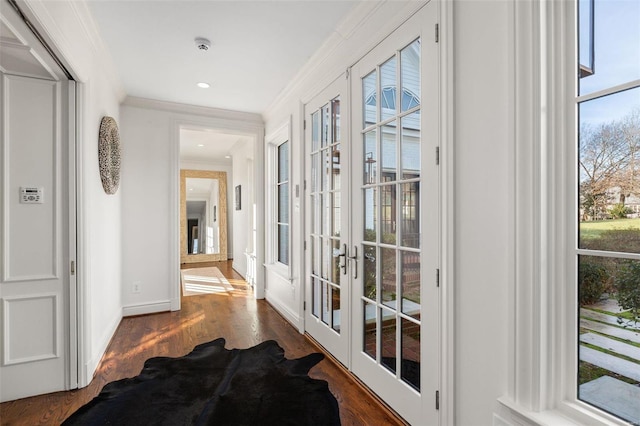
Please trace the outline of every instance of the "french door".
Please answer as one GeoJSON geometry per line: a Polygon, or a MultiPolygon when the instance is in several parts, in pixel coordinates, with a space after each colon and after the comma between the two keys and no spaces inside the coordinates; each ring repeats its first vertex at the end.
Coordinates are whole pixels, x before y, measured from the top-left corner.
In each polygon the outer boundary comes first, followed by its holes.
{"type": "Polygon", "coordinates": [[[431,1],[351,68],[348,82],[344,75],[305,106],[307,179],[307,287],[306,330],[406,420],[413,424],[439,424],[436,401],[439,384],[440,356],[439,340],[440,296],[438,281],[440,258],[439,214],[440,210],[438,153],[439,133],[439,64],[435,28],[437,20],[437,4],[431,1]]]}
{"type": "Polygon", "coordinates": [[[342,124],[347,122],[343,107],[348,88],[346,75],[343,74],[305,106],[306,134],[306,180],[307,184],[306,245],[306,261],[305,328],[308,333],[328,350],[345,366],[349,365],[350,318],[349,314],[350,278],[347,259],[350,209],[348,180],[345,174],[348,170],[349,152],[347,127],[342,124]]]}

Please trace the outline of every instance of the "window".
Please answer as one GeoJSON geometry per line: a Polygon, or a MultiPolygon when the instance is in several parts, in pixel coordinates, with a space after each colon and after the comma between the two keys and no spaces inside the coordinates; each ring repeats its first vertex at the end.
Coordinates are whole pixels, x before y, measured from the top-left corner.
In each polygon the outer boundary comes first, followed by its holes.
{"type": "Polygon", "coordinates": [[[276,185],[277,210],[276,233],[277,261],[285,265],[289,265],[289,205],[290,201],[289,196],[289,142],[287,141],[277,146],[277,163],[276,170],[277,174],[276,185]]]}
{"type": "Polygon", "coordinates": [[[515,179],[512,187],[514,202],[513,276],[510,384],[507,396],[500,398],[502,415],[528,419],[535,424],[563,424],[567,417],[577,424],[604,425],[638,423],[637,387],[627,382],[639,383],[640,362],[637,357],[640,345],[628,338],[632,324],[619,311],[618,288],[624,289],[639,276],[640,252],[635,248],[640,234],[640,226],[630,226],[637,218],[633,205],[636,195],[637,163],[638,132],[632,124],[640,107],[640,28],[637,24],[640,4],[636,1],[579,0],[550,2],[536,0],[528,2],[514,2],[514,74],[517,78],[514,86],[515,112],[514,141],[515,179]],[[619,389],[629,390],[632,399],[623,396],[619,389]],[[629,367],[623,375],[619,365],[629,367]],[[589,307],[602,302],[601,307],[589,307]]]}
{"type": "Polygon", "coordinates": [[[575,160],[578,184],[576,225],[577,235],[573,250],[577,266],[577,308],[579,316],[577,339],[577,398],[632,424],[640,421],[640,277],[640,115],[640,1],[580,0],[577,5],[578,71],[579,76],[575,105],[578,115],[576,130],[578,146],[575,160]]]}

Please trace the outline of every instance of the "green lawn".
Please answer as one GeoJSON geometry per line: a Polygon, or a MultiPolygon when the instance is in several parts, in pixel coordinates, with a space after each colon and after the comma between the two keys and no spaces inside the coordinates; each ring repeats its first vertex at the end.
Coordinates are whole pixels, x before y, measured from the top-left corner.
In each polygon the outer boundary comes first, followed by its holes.
{"type": "Polygon", "coordinates": [[[580,236],[585,239],[598,238],[601,236],[602,232],[613,229],[632,229],[634,228],[640,230],[640,217],[635,219],[617,219],[598,221],[589,221],[580,223],[580,236]]]}

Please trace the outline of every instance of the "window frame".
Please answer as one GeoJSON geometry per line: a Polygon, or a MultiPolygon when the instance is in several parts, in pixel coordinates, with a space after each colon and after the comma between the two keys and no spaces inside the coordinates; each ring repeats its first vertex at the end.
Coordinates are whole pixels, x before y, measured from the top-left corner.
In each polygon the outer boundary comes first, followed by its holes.
{"type": "Polygon", "coordinates": [[[578,328],[577,285],[577,250],[578,178],[577,167],[578,141],[577,122],[578,46],[576,20],[577,0],[558,1],[530,0],[511,2],[510,45],[511,58],[513,126],[511,130],[514,142],[511,149],[513,181],[509,189],[513,202],[512,207],[510,275],[514,284],[509,290],[509,341],[508,390],[495,412],[496,424],[559,424],[625,425],[629,423],[577,399],[578,328]]]}
{"type": "Polygon", "coordinates": [[[289,119],[265,138],[267,149],[267,186],[268,190],[266,204],[267,222],[269,225],[267,229],[266,242],[266,254],[265,258],[267,265],[280,275],[288,279],[291,275],[292,261],[292,231],[291,227],[292,217],[292,154],[291,119],[289,119]],[[289,148],[287,158],[289,165],[289,175],[288,179],[289,185],[289,200],[288,213],[289,217],[288,252],[288,264],[284,264],[278,260],[279,255],[278,238],[278,197],[279,147],[283,144],[289,142],[289,148]]]}
{"type": "Polygon", "coordinates": [[[275,215],[275,231],[274,229],[276,247],[275,256],[276,262],[287,266],[288,268],[291,263],[291,214],[291,162],[290,149],[291,145],[289,139],[279,143],[275,146],[276,154],[275,179],[275,206],[276,210],[275,215]],[[287,222],[280,222],[280,194],[281,196],[280,187],[286,184],[288,195],[286,210],[287,208],[287,222]],[[281,248],[281,241],[279,231],[281,225],[286,225],[287,229],[287,256],[286,263],[280,259],[281,248]],[[287,163],[287,179],[280,181],[281,161],[280,149],[287,143],[286,161],[287,163]]]}

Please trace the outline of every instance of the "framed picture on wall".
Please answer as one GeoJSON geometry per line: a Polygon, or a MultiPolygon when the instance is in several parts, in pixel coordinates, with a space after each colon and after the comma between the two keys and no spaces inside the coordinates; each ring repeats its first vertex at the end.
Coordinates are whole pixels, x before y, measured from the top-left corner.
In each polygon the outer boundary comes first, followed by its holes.
{"type": "Polygon", "coordinates": [[[235,210],[241,210],[241,185],[237,185],[235,188],[235,210]]]}

